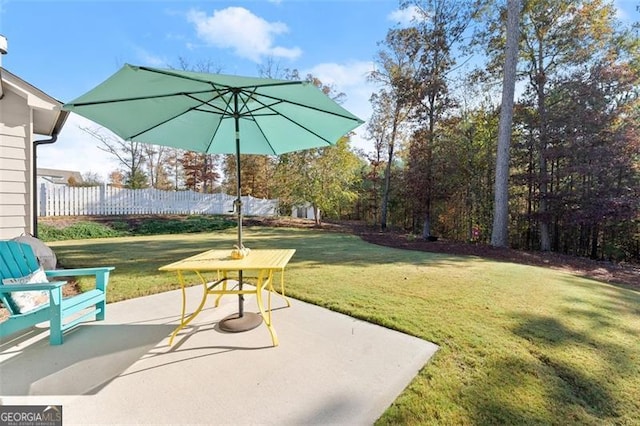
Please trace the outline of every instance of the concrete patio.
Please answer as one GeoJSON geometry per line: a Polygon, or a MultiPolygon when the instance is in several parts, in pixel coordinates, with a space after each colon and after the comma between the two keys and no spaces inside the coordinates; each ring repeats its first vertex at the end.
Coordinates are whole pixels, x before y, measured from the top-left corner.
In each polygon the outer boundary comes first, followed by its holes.
{"type": "MultiPolygon", "coordinates": [[[[62,405],[64,425],[79,424],[328,424],[371,425],[398,396],[439,347],[431,343],[293,299],[288,309],[282,299],[274,297],[273,319],[281,345],[272,348],[270,335],[264,324],[251,331],[233,334],[221,332],[217,325],[221,319],[237,310],[236,296],[225,296],[219,308],[213,308],[213,299],[209,300],[206,309],[168,346],[169,336],[179,322],[181,296],[178,290],[107,305],[107,321],[86,323],[66,335],[63,346],[49,346],[47,329],[43,328],[0,346],[0,404],[62,405]]],[[[187,289],[190,311],[197,306],[201,287],[187,289]]],[[[247,311],[256,310],[255,300],[247,298],[247,311]]]]}

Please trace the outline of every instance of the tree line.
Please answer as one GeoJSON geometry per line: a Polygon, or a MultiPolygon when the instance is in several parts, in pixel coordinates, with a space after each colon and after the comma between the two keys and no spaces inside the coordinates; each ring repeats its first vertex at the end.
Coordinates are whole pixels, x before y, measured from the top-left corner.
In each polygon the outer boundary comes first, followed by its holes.
{"type": "MultiPolygon", "coordinates": [[[[241,159],[242,195],[280,199],[284,214],[293,205],[308,201],[327,218],[362,220],[380,227],[401,229],[427,239],[441,238],[495,244],[497,197],[501,177],[498,149],[500,122],[511,124],[506,126],[505,226],[510,247],[531,250],[549,250],[601,259],[640,260],[640,29],[638,23],[627,25],[619,20],[612,1],[598,0],[411,0],[400,2],[400,7],[414,15],[410,24],[392,26],[379,44],[375,70],[368,76],[378,89],[371,96],[372,113],[366,127],[370,151],[354,150],[348,134],[332,147],[293,153],[276,157],[243,155],[241,159]],[[515,98],[507,121],[500,117],[501,105],[510,105],[503,93],[507,45],[508,4],[516,13],[517,33],[512,43],[515,98]]],[[[95,129],[85,129],[103,149],[118,159],[122,167],[110,176],[111,183],[136,188],[151,186],[162,189],[235,192],[235,159],[231,156],[202,154],[112,139],[95,129]]],[[[278,70],[270,63],[260,71],[266,77],[301,79],[296,70],[278,70]]],[[[345,97],[311,76],[305,76],[337,100],[345,97]]],[[[209,65],[189,69],[212,71],[209,65]]]]}

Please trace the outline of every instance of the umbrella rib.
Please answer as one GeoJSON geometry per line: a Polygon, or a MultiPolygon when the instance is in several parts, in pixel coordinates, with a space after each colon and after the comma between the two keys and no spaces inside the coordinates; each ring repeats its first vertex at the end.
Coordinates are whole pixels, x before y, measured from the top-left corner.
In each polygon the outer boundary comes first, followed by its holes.
{"type": "MultiPolygon", "coordinates": [[[[243,106],[241,110],[246,110],[245,114],[240,114],[241,111],[237,112],[243,117],[251,117],[273,153],[276,154],[276,151],[268,138],[262,129],[258,121],[255,119],[256,115],[254,112],[261,109],[265,109],[273,111],[275,115],[281,116],[295,125],[303,129],[312,134],[329,145],[333,143],[315,132],[292,119],[286,115],[272,109],[273,106],[285,102],[299,105],[300,106],[305,106],[305,105],[284,100],[279,98],[261,94],[258,95],[264,97],[277,101],[275,104],[267,104],[256,97],[252,96],[257,93],[257,87],[254,87],[251,91],[239,90],[239,93],[243,93],[247,98],[251,99],[263,106],[258,109],[249,109],[246,101],[243,101],[243,106]]],[[[316,108],[315,110],[321,112],[327,112],[316,108]]]]}
{"type": "MultiPolygon", "coordinates": [[[[293,124],[312,134],[329,145],[332,145],[333,141],[330,141],[316,132],[296,121],[285,114],[279,112],[272,109],[273,106],[285,102],[295,105],[305,107],[320,112],[324,112],[330,115],[330,112],[320,109],[312,107],[299,103],[287,101],[274,97],[263,95],[261,93],[261,96],[277,101],[275,104],[267,104],[258,99],[254,98],[255,101],[262,105],[262,109],[267,109],[273,111],[275,115],[278,115],[284,118],[293,124]]],[[[249,115],[250,115],[267,142],[274,153],[276,152],[271,143],[266,136],[258,122],[254,117],[257,116],[253,113],[260,109],[255,109],[253,110],[247,110],[249,115]]],[[[352,117],[346,117],[346,116],[334,113],[333,115],[354,120],[352,117]]],[[[355,120],[359,122],[359,119],[355,120]]]]}
{"type": "MultiPolygon", "coordinates": [[[[287,116],[279,113],[279,115],[292,123],[297,126],[307,131],[315,136],[329,145],[333,143],[315,132],[295,121],[291,119],[287,116]]],[[[257,127],[267,143],[273,153],[277,156],[277,152],[273,146],[271,142],[267,136],[264,132],[258,121],[254,118],[252,113],[250,110],[248,115],[252,116],[253,120],[256,124],[257,127]]]]}
{"type": "MultiPolygon", "coordinates": [[[[215,130],[211,133],[211,136],[209,142],[207,145],[206,153],[207,151],[208,153],[214,141],[216,135],[222,123],[222,118],[224,118],[224,116],[222,116],[220,120],[219,120],[215,130]]],[[[223,112],[227,111],[230,105],[232,98],[227,99],[223,98],[226,104],[226,108],[222,109],[214,105],[212,105],[208,104],[214,99],[209,100],[207,103],[210,107],[216,108],[223,112]]],[[[201,111],[212,113],[210,111],[198,110],[201,111]]],[[[222,97],[222,94],[220,94],[220,97],[222,97]]]]}
{"type": "MultiPolygon", "coordinates": [[[[356,117],[355,119],[349,112],[349,115],[339,113],[316,107],[310,105],[281,98],[261,93],[258,92],[258,96],[269,99],[277,101],[277,104],[282,103],[286,103],[295,106],[301,107],[326,114],[359,122],[362,121],[356,117]]],[[[270,106],[256,98],[252,98],[257,102],[264,106],[265,108],[269,108],[270,106]]],[[[255,87],[252,93],[256,93],[255,87]]],[[[276,114],[282,114],[276,111],[275,110],[276,114]]]]}
{"type": "MultiPolygon", "coordinates": [[[[176,118],[189,112],[189,111],[196,110],[204,112],[208,112],[209,111],[197,109],[203,104],[206,104],[214,108],[218,108],[222,112],[226,111],[209,103],[217,98],[222,98],[225,93],[220,93],[222,92],[216,89],[217,95],[208,100],[204,101],[193,96],[192,93],[183,93],[180,95],[185,96],[198,102],[200,102],[200,104],[189,108],[174,115],[158,123],[139,132],[129,136],[129,139],[133,139],[166,123],[176,118]]],[[[208,93],[212,90],[208,90],[203,92],[197,92],[200,93],[208,93]]],[[[227,105],[230,104],[226,99],[227,105]]],[[[211,143],[210,141],[209,147],[211,143]]]]}
{"type": "Polygon", "coordinates": [[[193,95],[201,93],[208,93],[212,91],[209,89],[206,90],[194,91],[189,93],[183,92],[178,92],[166,94],[161,94],[155,95],[134,97],[130,97],[119,99],[113,99],[87,102],[69,103],[68,106],[76,107],[81,106],[86,106],[125,102],[144,100],[163,98],[181,96],[186,96],[193,95]]]}
{"type": "Polygon", "coordinates": [[[221,94],[221,91],[217,89],[213,89],[219,94],[205,101],[189,95],[189,94],[185,95],[195,100],[200,102],[200,105],[195,106],[190,109],[210,113],[226,113],[229,109],[230,99],[225,99],[224,95],[228,93],[228,90],[221,94]],[[223,99],[227,107],[223,108],[210,103],[213,101],[220,98],[223,99]],[[199,109],[203,105],[207,105],[213,109],[213,111],[208,110],[204,109],[199,109]]]}
{"type": "MultiPolygon", "coordinates": [[[[329,145],[332,145],[333,142],[320,135],[314,131],[298,122],[292,119],[286,115],[280,114],[280,116],[281,116],[290,122],[299,127],[303,129],[317,137],[319,139],[325,142],[329,145]]],[[[256,124],[260,130],[260,132],[264,135],[260,126],[256,120],[256,124]]],[[[269,141],[269,146],[271,146],[271,144],[269,141]]]]}

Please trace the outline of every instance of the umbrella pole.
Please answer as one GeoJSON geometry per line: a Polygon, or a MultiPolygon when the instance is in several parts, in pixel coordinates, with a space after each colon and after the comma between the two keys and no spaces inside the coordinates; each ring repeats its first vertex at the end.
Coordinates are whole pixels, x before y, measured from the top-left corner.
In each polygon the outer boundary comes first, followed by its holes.
{"type": "MultiPolygon", "coordinates": [[[[251,330],[261,324],[262,320],[261,316],[253,312],[244,313],[244,295],[239,293],[238,308],[238,313],[230,315],[220,321],[220,329],[229,332],[241,332],[251,330]]],[[[234,116],[235,121],[236,147],[236,171],[237,177],[236,181],[237,193],[237,198],[234,203],[236,208],[238,233],[237,238],[237,245],[239,250],[243,250],[242,221],[241,181],[240,160],[240,138],[239,121],[237,91],[234,94],[234,107],[236,112],[234,116]]],[[[243,283],[243,270],[238,271],[239,290],[242,291],[243,283]]]]}
{"type": "MultiPolygon", "coordinates": [[[[237,246],[240,251],[244,248],[243,244],[242,227],[242,212],[241,189],[240,155],[239,125],[237,115],[235,119],[236,133],[236,171],[237,177],[236,181],[237,193],[236,205],[237,221],[237,246]]],[[[244,317],[244,297],[241,293],[239,296],[238,317],[244,317]]],[[[243,271],[240,269],[238,273],[239,277],[239,289],[242,290],[243,282],[243,271]]],[[[237,108],[237,96],[236,98],[236,110],[237,108]]]]}

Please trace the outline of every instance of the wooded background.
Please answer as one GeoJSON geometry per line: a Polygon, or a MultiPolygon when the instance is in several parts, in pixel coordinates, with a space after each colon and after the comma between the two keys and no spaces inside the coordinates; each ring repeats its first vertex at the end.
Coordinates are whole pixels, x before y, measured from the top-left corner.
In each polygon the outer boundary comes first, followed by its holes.
{"type": "MultiPolygon", "coordinates": [[[[486,0],[401,1],[401,7],[413,11],[415,18],[411,26],[390,28],[375,60],[376,70],[369,76],[379,89],[370,99],[374,111],[367,124],[370,150],[354,150],[348,135],[333,147],[272,157],[242,156],[242,194],[260,198],[279,198],[281,211],[308,201],[332,218],[364,220],[383,229],[400,228],[424,238],[434,237],[490,243],[494,206],[497,143],[506,37],[506,2],[486,0]]],[[[508,241],[513,248],[554,251],[611,260],[640,260],[640,31],[638,23],[625,25],[617,16],[611,0],[523,0],[519,5],[519,35],[515,98],[509,156],[508,203],[508,241]]],[[[234,157],[206,155],[112,139],[96,129],[84,129],[121,162],[122,167],[111,175],[109,183],[131,188],[186,189],[203,192],[235,192],[235,164],[234,157]]],[[[300,79],[298,71],[268,66],[261,71],[264,77],[300,79]]],[[[310,75],[304,76],[338,100],[343,96],[310,75]]],[[[215,72],[207,66],[190,67],[181,59],[180,67],[215,72]]],[[[85,184],[97,183],[94,176],[85,176],[85,184]]]]}

